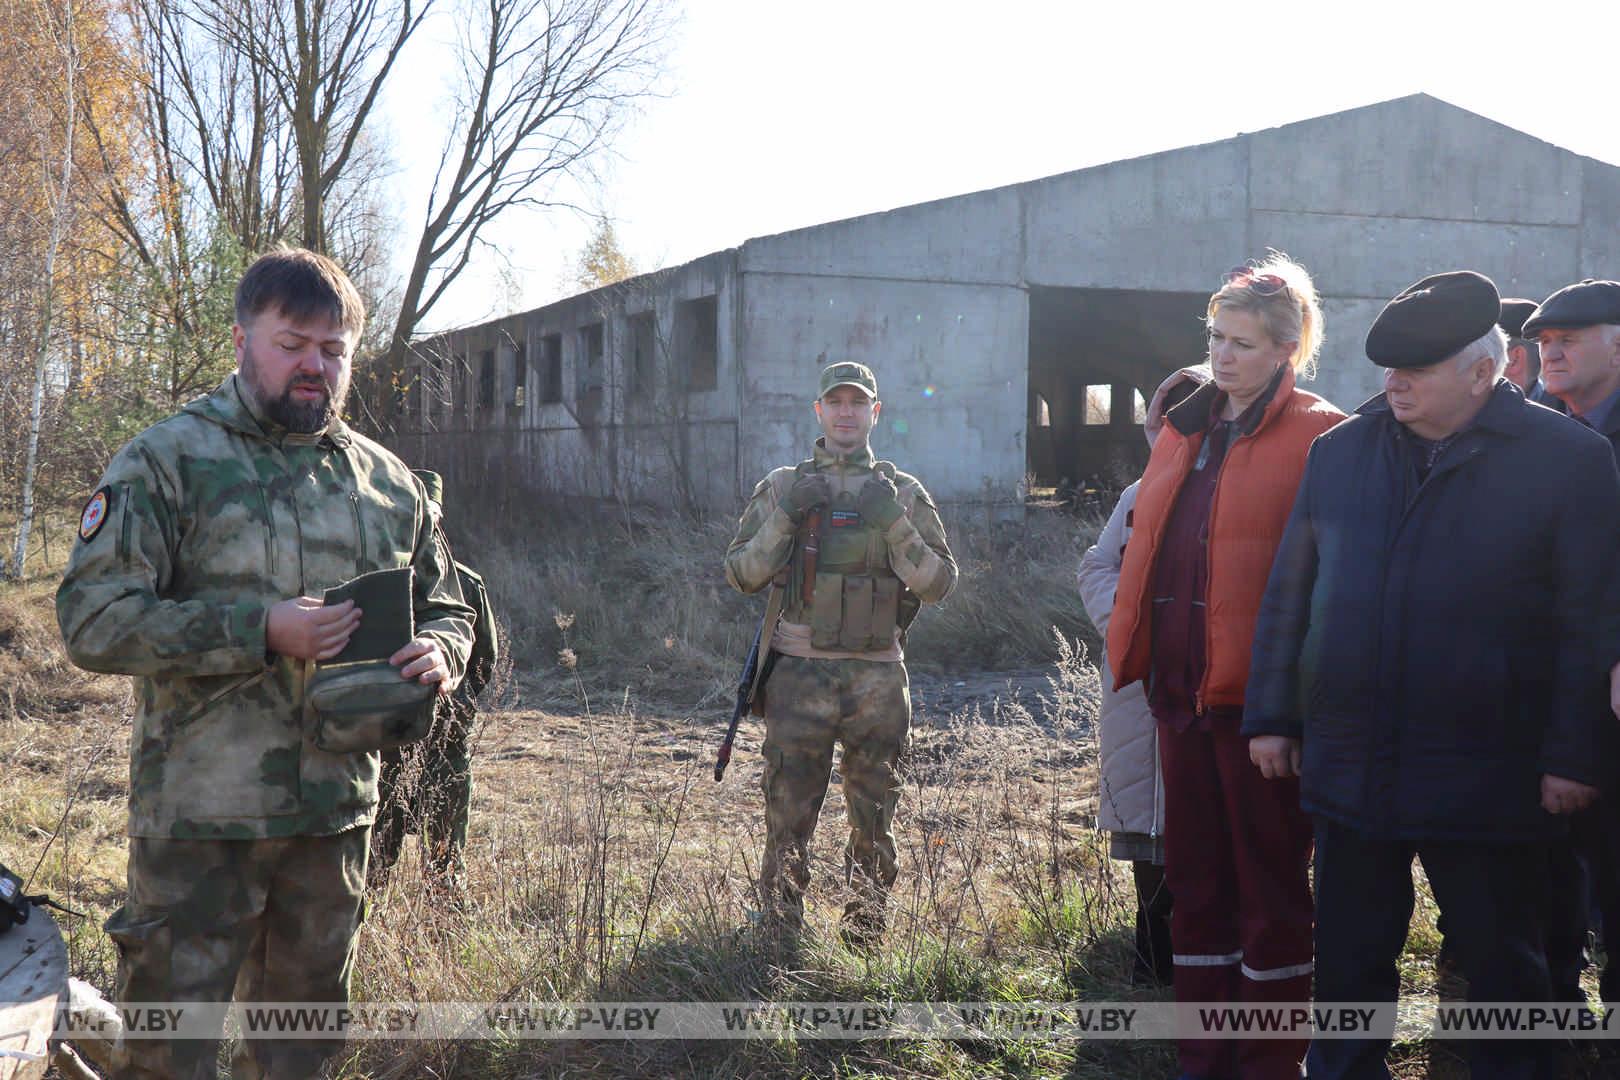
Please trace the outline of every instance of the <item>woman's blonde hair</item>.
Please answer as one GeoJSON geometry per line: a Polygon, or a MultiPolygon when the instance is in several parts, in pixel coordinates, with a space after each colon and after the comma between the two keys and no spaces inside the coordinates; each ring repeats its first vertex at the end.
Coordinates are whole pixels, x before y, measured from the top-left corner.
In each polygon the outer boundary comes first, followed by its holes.
{"type": "Polygon", "coordinates": [[[1233,273],[1222,287],[1211,296],[1206,313],[1206,326],[1212,321],[1217,311],[1223,308],[1255,314],[1272,340],[1278,343],[1296,342],[1297,346],[1290,360],[1294,369],[1307,376],[1313,375],[1323,336],[1322,315],[1318,295],[1310,276],[1303,266],[1277,250],[1268,250],[1265,259],[1253,267],[1245,267],[1246,273],[1233,273]],[[1273,276],[1284,282],[1285,288],[1267,289],[1266,276],[1273,276]]]}

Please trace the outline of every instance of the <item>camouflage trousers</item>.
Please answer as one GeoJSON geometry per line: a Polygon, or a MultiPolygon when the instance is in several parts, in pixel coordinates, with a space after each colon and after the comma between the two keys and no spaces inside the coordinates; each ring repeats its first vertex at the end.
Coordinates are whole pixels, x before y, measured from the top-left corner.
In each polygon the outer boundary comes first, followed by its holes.
{"type": "Polygon", "coordinates": [[[902,663],[855,660],[818,660],[778,656],[766,690],[763,788],[767,831],[759,891],[768,913],[794,926],[802,924],[803,897],[810,881],[809,846],[829,784],[835,741],[843,744],[841,768],[849,830],[845,853],[845,877],[855,894],[844,912],[845,925],[864,933],[882,932],[887,892],[898,874],[892,822],[903,786],[896,765],[908,742],[911,709],[907,673],[902,663]]]}
{"type": "MultiPolygon", "coordinates": [[[[237,1001],[347,1002],[361,912],[370,827],[360,826],[335,835],[254,840],[186,840],[138,837],[130,838],[127,901],[106,922],[105,930],[118,946],[117,1002],[220,1002],[237,1001]]],[[[198,1079],[216,1077],[219,1040],[130,1039],[124,1044],[126,1059],[113,1074],[119,1080],[198,1079]]],[[[294,1038],[283,1041],[249,1038],[236,1047],[231,1078],[307,1079],[322,1075],[323,1064],[342,1050],[343,1041],[294,1038]]]]}
{"type": "Polygon", "coordinates": [[[472,785],[470,739],[476,716],[476,708],[448,702],[437,709],[431,734],[420,745],[383,753],[379,778],[379,805],[373,839],[373,875],[381,879],[397,862],[405,836],[420,830],[424,845],[424,862],[432,872],[443,875],[460,873],[466,842],[472,785]],[[412,778],[411,762],[420,762],[419,772],[412,778]]]}

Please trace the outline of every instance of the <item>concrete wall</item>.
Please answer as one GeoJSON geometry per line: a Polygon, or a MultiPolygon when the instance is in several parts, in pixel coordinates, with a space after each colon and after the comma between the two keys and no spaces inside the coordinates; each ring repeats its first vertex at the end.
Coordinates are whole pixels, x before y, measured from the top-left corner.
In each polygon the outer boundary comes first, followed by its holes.
{"type": "Polygon", "coordinates": [[[1027,297],[1014,286],[963,285],[814,276],[746,273],[740,339],[744,356],[741,455],[745,474],[738,494],[746,495],[769,468],[808,458],[818,429],[812,410],[820,368],[836,360],[855,360],[875,369],[883,408],[872,441],[875,453],[916,474],[938,499],[1014,501],[1025,464],[1024,430],[1027,376],[1027,297]]]}
{"type": "Polygon", "coordinates": [[[418,344],[415,371],[427,372],[436,360],[452,373],[448,393],[410,417],[410,426],[390,442],[411,464],[438,469],[459,486],[503,496],[514,490],[653,501],[689,500],[699,505],[730,506],[736,486],[737,387],[735,252],[723,252],[677,268],[585,294],[523,314],[442,335],[418,344]],[[712,389],[686,389],[677,321],[682,302],[714,297],[718,329],[715,385],[712,389]],[[562,401],[542,401],[544,342],[549,336],[561,346],[562,401]],[[633,319],[645,315],[652,319],[652,364],[638,381],[633,356],[633,319]],[[478,407],[478,365],[486,349],[497,356],[498,385],[495,408],[478,407]],[[521,405],[514,403],[516,345],[523,344],[527,370],[521,405]],[[594,368],[587,359],[588,328],[600,325],[602,354],[594,368]]]}
{"type": "Polygon", "coordinates": [[[740,251],[743,303],[739,340],[743,356],[741,460],[745,469],[738,493],[745,496],[769,468],[807,458],[818,430],[811,408],[821,367],[840,359],[866,363],[877,373],[883,410],[872,440],[875,453],[916,474],[938,499],[1015,500],[1025,465],[1024,431],[1028,361],[1028,303],[1019,278],[1021,214],[1016,191],[1000,189],[747,242],[740,251]]]}
{"type": "Polygon", "coordinates": [[[1115,163],[1023,185],[1030,284],[1213,292],[1225,268],[1274,248],[1287,252],[1309,268],[1324,300],[1326,338],[1317,375],[1302,384],[1348,410],[1381,391],[1381,372],[1366,360],[1362,346],[1367,329],[1389,297],[1428,274],[1459,268],[1477,269],[1494,279],[1503,293],[1539,299],[1579,277],[1620,274],[1620,172],[1430,97],[1418,95],[1201,146],[1115,163]]]}
{"type": "Polygon", "coordinates": [[[1367,329],[1390,297],[1426,275],[1453,269],[1475,269],[1493,278],[1504,295],[1538,299],[1582,276],[1583,245],[1612,243],[1620,206],[1607,207],[1590,225],[1583,190],[1613,183],[1620,170],[1590,162],[1530,136],[1426,96],[1416,96],[1248,135],[1250,170],[1250,251],[1256,255],[1269,246],[1288,251],[1310,269],[1324,299],[1326,340],[1316,381],[1305,385],[1348,410],[1381,391],[1382,372],[1364,358],[1363,343],[1367,329]]]}
{"type": "MultiPolygon", "coordinates": [[[[562,335],[565,401],[539,404],[532,369],[525,405],[440,411],[400,446],[477,486],[504,476],[536,489],[650,500],[684,497],[715,508],[734,509],[768,468],[804,457],[817,430],[810,407],[820,366],[833,360],[856,359],[876,369],[885,408],[873,444],[945,500],[1015,499],[1026,468],[1031,288],[1209,295],[1228,267],[1277,247],[1309,267],[1323,296],[1327,336],[1317,376],[1304,384],[1348,410],[1379,391],[1382,373],[1361,352],[1366,330],[1391,295],[1427,274],[1463,267],[1484,271],[1508,294],[1538,299],[1581,276],[1620,276],[1620,172],[1434,99],[1420,95],[1221,141],[750,241],[742,248],[427,343],[455,357],[526,341],[531,365],[545,334],[562,335]],[[717,386],[697,394],[634,378],[636,328],[668,341],[680,300],[716,296],[719,352],[717,386]],[[580,326],[603,323],[602,374],[586,398],[580,326]]],[[[1113,333],[1109,354],[1143,369],[1127,381],[1151,389],[1167,364],[1202,360],[1193,336],[1182,359],[1153,353],[1153,327],[1113,333]]]]}

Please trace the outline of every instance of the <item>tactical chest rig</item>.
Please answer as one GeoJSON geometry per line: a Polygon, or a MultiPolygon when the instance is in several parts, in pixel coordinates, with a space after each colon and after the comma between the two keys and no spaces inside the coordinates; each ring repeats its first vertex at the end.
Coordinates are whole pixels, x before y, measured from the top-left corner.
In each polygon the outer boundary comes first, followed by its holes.
{"type": "MultiPolygon", "coordinates": [[[[890,649],[897,629],[903,634],[921,606],[889,566],[887,543],[880,529],[864,521],[856,508],[857,490],[845,490],[834,495],[828,505],[811,510],[795,534],[782,616],[788,621],[811,627],[811,647],[826,651],[872,652],[890,649]]],[[[896,472],[893,463],[878,460],[872,467],[894,483],[896,472]]],[[[819,469],[813,458],[797,464],[796,475],[806,475],[819,469]]]]}

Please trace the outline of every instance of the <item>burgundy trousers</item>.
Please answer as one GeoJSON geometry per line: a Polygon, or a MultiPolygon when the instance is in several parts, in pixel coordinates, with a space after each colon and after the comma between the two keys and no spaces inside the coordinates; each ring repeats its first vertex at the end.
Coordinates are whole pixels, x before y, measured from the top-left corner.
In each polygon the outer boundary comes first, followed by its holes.
{"type": "MultiPolygon", "coordinates": [[[[1229,719],[1204,732],[1195,728],[1179,732],[1160,722],[1160,749],[1165,788],[1165,878],[1175,901],[1170,920],[1177,1002],[1249,1004],[1309,1002],[1313,967],[1313,904],[1307,876],[1312,837],[1311,820],[1300,810],[1298,779],[1266,780],[1249,758],[1248,742],[1229,719]]],[[[1178,1040],[1181,1073],[1204,1080],[1297,1080],[1308,1039],[1204,1039],[1201,1031],[1178,1040]]]]}

